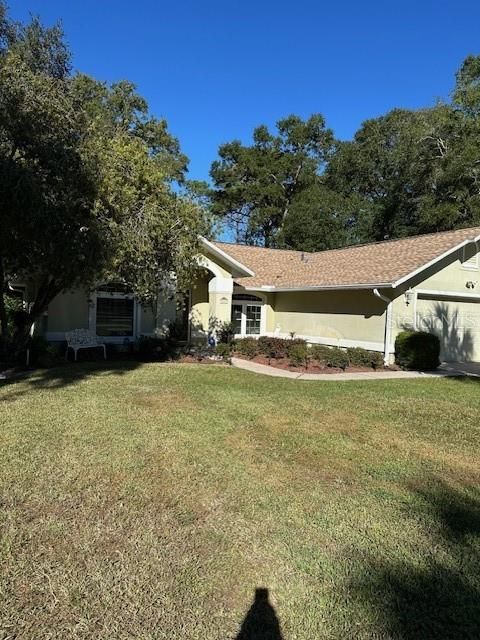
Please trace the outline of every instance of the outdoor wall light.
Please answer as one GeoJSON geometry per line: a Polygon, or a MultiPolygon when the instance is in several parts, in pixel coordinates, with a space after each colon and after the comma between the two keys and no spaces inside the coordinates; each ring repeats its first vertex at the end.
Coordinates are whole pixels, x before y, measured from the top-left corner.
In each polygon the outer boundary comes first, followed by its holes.
{"type": "Polygon", "coordinates": [[[466,284],[466,288],[470,289],[474,289],[477,284],[477,282],[473,281],[467,281],[466,284]]]}
{"type": "Polygon", "coordinates": [[[404,294],[405,302],[407,306],[412,302],[415,296],[415,291],[411,289],[408,289],[404,294]]]}

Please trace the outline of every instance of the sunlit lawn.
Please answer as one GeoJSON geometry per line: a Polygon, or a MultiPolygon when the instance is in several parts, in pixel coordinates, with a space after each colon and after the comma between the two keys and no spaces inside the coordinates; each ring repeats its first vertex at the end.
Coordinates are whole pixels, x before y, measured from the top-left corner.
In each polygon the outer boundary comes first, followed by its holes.
{"type": "Polygon", "coordinates": [[[268,378],[221,366],[189,365],[117,365],[108,371],[88,362],[55,370],[0,387],[0,639],[123,638],[248,639],[377,639],[480,638],[480,382],[448,379],[323,383],[268,378]],[[259,606],[240,629],[258,587],[267,587],[272,608],[259,606]],[[270,617],[270,636],[262,632],[262,617],[270,617]]]}

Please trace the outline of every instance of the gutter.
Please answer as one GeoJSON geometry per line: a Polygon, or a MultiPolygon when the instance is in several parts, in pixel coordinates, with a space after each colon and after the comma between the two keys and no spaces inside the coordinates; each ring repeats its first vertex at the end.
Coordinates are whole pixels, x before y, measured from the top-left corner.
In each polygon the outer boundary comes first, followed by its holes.
{"type": "Polygon", "coordinates": [[[378,288],[373,288],[373,295],[383,301],[387,303],[386,312],[385,330],[384,339],[384,364],[387,365],[389,364],[390,347],[392,330],[392,300],[379,292],[378,288]]]}

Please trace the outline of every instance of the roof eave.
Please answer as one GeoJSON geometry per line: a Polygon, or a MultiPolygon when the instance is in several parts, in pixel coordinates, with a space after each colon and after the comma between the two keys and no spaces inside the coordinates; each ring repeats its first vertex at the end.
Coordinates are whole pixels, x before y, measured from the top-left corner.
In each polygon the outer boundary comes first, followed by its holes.
{"type": "Polygon", "coordinates": [[[350,290],[372,290],[376,288],[393,288],[393,283],[389,282],[381,282],[379,283],[363,283],[343,285],[308,286],[294,287],[277,287],[273,285],[247,286],[241,285],[246,291],[260,291],[265,293],[272,292],[291,292],[314,291],[350,290]]]}
{"type": "Polygon", "coordinates": [[[226,263],[230,266],[236,269],[239,273],[243,273],[243,277],[248,276],[255,276],[255,273],[245,265],[241,263],[233,258],[228,254],[219,248],[211,242],[202,236],[200,236],[200,243],[215,255],[220,258],[226,263]]]}

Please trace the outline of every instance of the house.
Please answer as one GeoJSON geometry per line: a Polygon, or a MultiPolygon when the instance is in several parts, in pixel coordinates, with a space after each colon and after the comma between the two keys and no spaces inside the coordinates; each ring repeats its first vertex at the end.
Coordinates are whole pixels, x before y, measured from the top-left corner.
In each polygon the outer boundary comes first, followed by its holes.
{"type": "MultiPolygon", "coordinates": [[[[313,253],[230,244],[202,239],[202,254],[199,258],[205,274],[192,284],[185,316],[185,328],[189,340],[203,340],[223,323],[232,321],[237,336],[273,335],[283,337],[295,336],[305,338],[308,342],[343,347],[358,346],[384,353],[387,363],[393,359],[395,336],[405,327],[433,332],[441,338],[441,358],[448,361],[480,361],[480,274],[479,267],[480,227],[406,238],[313,253]]],[[[43,332],[50,341],[62,341],[66,331],[76,328],[88,328],[108,342],[124,343],[165,330],[168,323],[179,317],[178,306],[173,299],[160,299],[155,312],[141,307],[132,294],[120,286],[111,283],[99,286],[93,293],[79,290],[60,295],[50,305],[43,324],[43,332]]]]}

